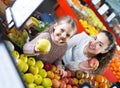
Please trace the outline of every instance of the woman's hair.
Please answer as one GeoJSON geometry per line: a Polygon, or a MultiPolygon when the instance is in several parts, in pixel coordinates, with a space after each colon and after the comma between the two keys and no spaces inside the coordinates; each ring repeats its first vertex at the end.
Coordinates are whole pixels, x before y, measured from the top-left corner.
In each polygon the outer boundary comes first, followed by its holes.
{"type": "Polygon", "coordinates": [[[116,49],[115,38],[111,32],[105,30],[103,31],[99,31],[106,34],[105,35],[108,37],[109,42],[108,47],[109,48],[105,49],[109,51],[103,54],[101,53],[96,56],[96,57],[99,61],[99,65],[97,70],[94,71],[94,73],[99,74],[103,72],[105,68],[108,64],[110,60],[111,60],[114,55],[116,49]]]}
{"type": "Polygon", "coordinates": [[[70,16],[65,16],[63,17],[62,17],[57,20],[56,19],[56,23],[61,24],[62,23],[66,23],[70,24],[72,29],[74,30],[74,35],[77,31],[77,24],[75,20],[75,19],[70,16]]]}

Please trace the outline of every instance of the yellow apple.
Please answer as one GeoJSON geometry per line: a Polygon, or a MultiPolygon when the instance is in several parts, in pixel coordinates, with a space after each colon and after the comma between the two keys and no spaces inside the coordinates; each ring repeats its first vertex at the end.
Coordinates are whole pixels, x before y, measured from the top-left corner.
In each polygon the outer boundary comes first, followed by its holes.
{"type": "Polygon", "coordinates": [[[47,77],[47,73],[45,69],[39,69],[39,73],[37,74],[40,74],[43,78],[47,77]]]}
{"type": "Polygon", "coordinates": [[[40,39],[36,42],[35,49],[36,50],[37,50],[41,53],[48,53],[50,51],[51,45],[50,41],[46,39],[40,39]]]}
{"type": "Polygon", "coordinates": [[[51,87],[52,86],[52,82],[50,78],[43,78],[42,85],[46,88],[47,87],[51,87]]]}
{"type": "Polygon", "coordinates": [[[33,83],[34,82],[34,78],[33,74],[29,73],[25,73],[23,76],[24,79],[27,84],[33,83]]]}
{"type": "Polygon", "coordinates": [[[54,77],[54,72],[50,71],[47,71],[47,77],[51,79],[55,78],[54,77]]]}
{"type": "Polygon", "coordinates": [[[12,56],[16,59],[19,59],[19,55],[20,56],[18,51],[14,50],[12,51],[11,52],[12,56]]]}
{"type": "Polygon", "coordinates": [[[42,69],[44,66],[44,64],[41,60],[37,60],[39,61],[36,61],[35,65],[40,69],[42,69]]]}
{"type": "Polygon", "coordinates": [[[34,57],[29,57],[27,61],[27,63],[30,67],[31,66],[35,65],[36,62],[34,57]]]}
{"type": "Polygon", "coordinates": [[[29,85],[28,83],[28,88],[36,88],[37,85],[34,83],[30,83],[29,85]]]}
{"type": "Polygon", "coordinates": [[[23,54],[21,54],[19,58],[20,59],[24,61],[25,62],[27,62],[28,58],[27,55],[23,54]]]}
{"type": "Polygon", "coordinates": [[[37,74],[35,75],[34,76],[34,83],[38,85],[42,83],[42,76],[38,74],[37,74]]]}
{"type": "Polygon", "coordinates": [[[39,72],[39,68],[35,65],[34,66],[30,66],[28,71],[34,75],[38,73],[39,72]]]}

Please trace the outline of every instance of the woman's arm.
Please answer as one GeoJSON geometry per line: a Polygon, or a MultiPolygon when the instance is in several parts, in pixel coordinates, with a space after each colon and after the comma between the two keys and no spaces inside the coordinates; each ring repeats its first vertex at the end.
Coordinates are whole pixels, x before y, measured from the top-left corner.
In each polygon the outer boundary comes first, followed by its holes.
{"type": "Polygon", "coordinates": [[[77,34],[72,37],[67,43],[68,45],[68,49],[75,46],[76,45],[78,45],[81,41],[82,40],[86,38],[86,35],[88,38],[88,35],[84,32],[77,34]]]}

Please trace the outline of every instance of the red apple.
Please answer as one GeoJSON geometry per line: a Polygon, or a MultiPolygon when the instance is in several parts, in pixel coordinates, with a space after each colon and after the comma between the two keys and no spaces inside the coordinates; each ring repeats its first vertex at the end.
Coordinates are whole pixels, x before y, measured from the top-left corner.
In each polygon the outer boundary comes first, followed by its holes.
{"type": "Polygon", "coordinates": [[[79,88],[79,85],[75,85],[73,86],[71,87],[73,88],[79,88]]]}
{"type": "Polygon", "coordinates": [[[99,66],[99,62],[96,58],[92,58],[88,60],[88,62],[89,66],[93,68],[97,68],[99,66]]]}
{"type": "Polygon", "coordinates": [[[67,77],[71,77],[72,75],[71,71],[67,70],[66,73],[67,71],[67,77]]]}
{"type": "Polygon", "coordinates": [[[52,79],[52,88],[59,88],[60,87],[60,83],[59,80],[55,79],[52,79]]]}
{"type": "Polygon", "coordinates": [[[66,88],[66,83],[64,81],[60,80],[60,87],[58,88],[66,88]]]}
{"type": "Polygon", "coordinates": [[[77,71],[76,71],[75,75],[77,79],[85,78],[84,77],[84,72],[82,72],[79,70],[77,71]]]}
{"type": "Polygon", "coordinates": [[[63,81],[67,84],[69,80],[67,77],[65,77],[61,79],[63,81]]]}
{"type": "Polygon", "coordinates": [[[75,84],[73,78],[68,78],[68,84],[74,85],[75,84]]]}
{"type": "Polygon", "coordinates": [[[75,72],[71,71],[71,77],[75,77],[75,72]]]}
{"type": "Polygon", "coordinates": [[[47,77],[51,79],[55,78],[54,77],[54,72],[50,71],[47,71],[47,77]]]}
{"type": "Polygon", "coordinates": [[[53,70],[52,69],[52,64],[51,64],[47,62],[46,63],[45,61],[44,66],[43,68],[47,71],[53,70]]]}

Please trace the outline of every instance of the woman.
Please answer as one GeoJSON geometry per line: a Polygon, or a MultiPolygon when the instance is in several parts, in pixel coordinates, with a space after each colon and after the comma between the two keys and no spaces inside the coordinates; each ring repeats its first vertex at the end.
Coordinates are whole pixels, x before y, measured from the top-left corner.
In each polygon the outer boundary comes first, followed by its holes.
{"type": "MultiPolygon", "coordinates": [[[[88,72],[92,72],[91,71],[94,73],[101,73],[107,65],[112,58],[113,54],[114,55],[116,47],[115,43],[115,39],[112,33],[111,33],[108,31],[104,30],[102,31],[94,37],[93,38],[89,36],[84,32],[83,32],[79,34],[74,35],[68,42],[68,49],[62,59],[64,64],[64,66],[73,71],[76,71],[82,69],[80,68],[79,67],[80,63],[84,63],[88,61],[91,58],[97,58],[98,62],[99,60],[99,65],[97,69],[95,70],[94,71],[88,68],[88,69],[86,68],[88,72]]],[[[59,62],[58,69],[57,69],[60,73],[62,75],[66,75],[65,71],[63,69],[60,60],[59,62]]],[[[83,68],[82,72],[84,70],[83,68]]],[[[81,64],[83,65],[85,64],[81,64]]]]}

